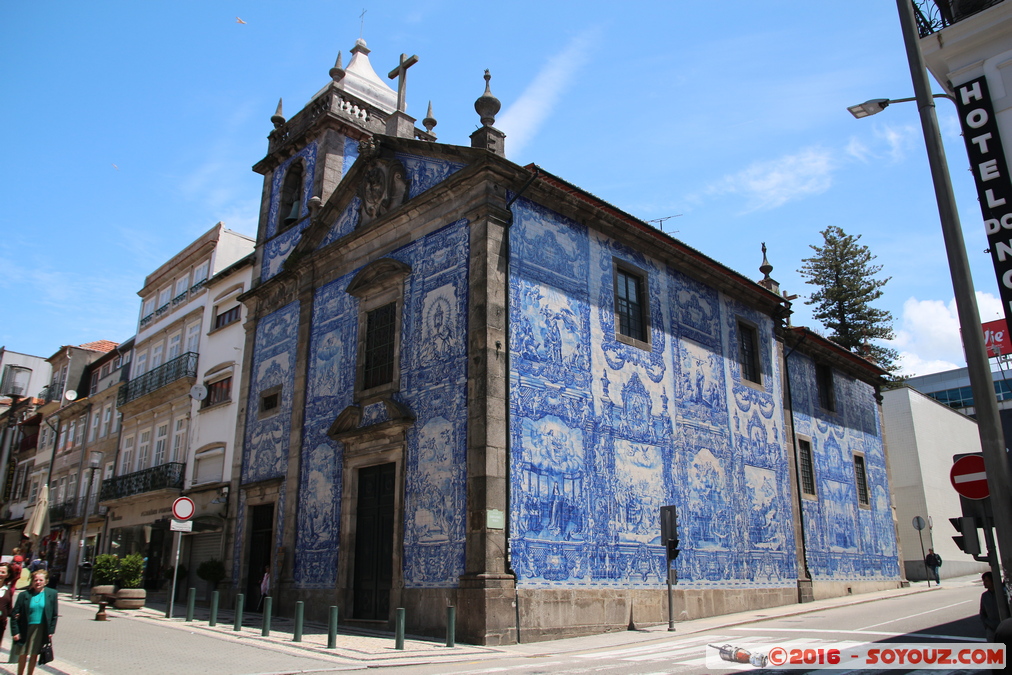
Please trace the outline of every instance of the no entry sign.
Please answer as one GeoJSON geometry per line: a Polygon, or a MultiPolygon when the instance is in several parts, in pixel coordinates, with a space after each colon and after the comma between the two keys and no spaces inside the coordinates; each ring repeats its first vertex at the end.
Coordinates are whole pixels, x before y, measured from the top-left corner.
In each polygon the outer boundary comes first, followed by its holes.
{"type": "Polygon", "coordinates": [[[195,506],[193,500],[187,497],[179,497],[173,502],[172,509],[173,517],[178,520],[185,521],[191,518],[195,511],[195,506]]]}
{"type": "Polygon", "coordinates": [[[983,457],[978,454],[961,458],[954,463],[950,471],[950,482],[958,493],[965,498],[977,500],[984,499],[989,496],[989,492],[983,457]]]}

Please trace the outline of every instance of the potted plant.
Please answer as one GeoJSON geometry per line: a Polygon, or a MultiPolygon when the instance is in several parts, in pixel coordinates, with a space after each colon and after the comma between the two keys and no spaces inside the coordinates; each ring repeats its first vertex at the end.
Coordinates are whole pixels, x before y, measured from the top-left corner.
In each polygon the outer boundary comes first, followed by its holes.
{"type": "Polygon", "coordinates": [[[116,594],[117,598],[115,605],[117,609],[138,609],[144,606],[146,599],[146,591],[143,587],[145,560],[138,552],[125,556],[120,562],[119,569],[119,580],[121,588],[116,594]]]}
{"type": "Polygon", "coordinates": [[[227,575],[224,563],[218,559],[210,559],[202,562],[198,567],[196,573],[198,577],[208,583],[207,595],[209,596],[215,590],[217,586],[227,575]]]}
{"type": "Polygon", "coordinates": [[[115,593],[115,584],[119,577],[119,568],[120,562],[118,556],[111,554],[96,555],[92,568],[92,577],[91,602],[96,604],[102,601],[103,595],[111,595],[115,593]]]}

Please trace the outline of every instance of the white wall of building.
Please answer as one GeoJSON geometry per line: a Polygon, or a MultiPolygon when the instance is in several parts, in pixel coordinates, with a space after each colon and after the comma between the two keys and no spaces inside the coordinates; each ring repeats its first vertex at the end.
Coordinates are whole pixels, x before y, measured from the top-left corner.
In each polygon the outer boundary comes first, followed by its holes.
{"type": "Polygon", "coordinates": [[[933,529],[925,528],[921,533],[925,554],[930,546],[943,558],[940,574],[944,578],[986,571],[987,566],[972,559],[957,548],[951,537],[956,534],[947,518],[961,516],[959,496],[951,486],[949,476],[953,455],[980,451],[977,422],[912,389],[906,387],[883,392],[883,409],[902,553],[908,579],[919,580],[926,578],[919,534],[912,524],[914,517],[919,516],[933,524],[933,529]]]}

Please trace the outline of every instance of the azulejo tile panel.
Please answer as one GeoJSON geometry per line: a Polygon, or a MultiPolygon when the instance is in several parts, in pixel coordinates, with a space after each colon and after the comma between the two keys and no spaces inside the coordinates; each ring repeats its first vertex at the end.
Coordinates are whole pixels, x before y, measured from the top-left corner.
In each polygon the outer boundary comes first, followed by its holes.
{"type": "Polygon", "coordinates": [[[788,476],[783,446],[783,426],[770,320],[726,300],[714,290],[547,209],[520,198],[514,205],[510,288],[511,362],[511,553],[519,584],[528,587],[661,587],[665,582],[665,558],[659,531],[659,506],[673,504],[679,508],[683,552],[677,563],[681,582],[693,586],[782,586],[794,584],[796,574],[788,476]],[[649,309],[649,350],[617,340],[614,318],[614,265],[617,260],[645,272],[649,309]],[[768,387],[758,390],[741,384],[733,359],[727,359],[728,344],[736,344],[731,327],[742,313],[761,328],[768,387]],[[734,400],[734,418],[729,415],[729,402],[734,400]]]}
{"type": "Polygon", "coordinates": [[[880,419],[872,386],[834,372],[836,411],[826,411],[819,406],[814,361],[804,353],[794,352],[788,357],[792,391],[795,403],[794,422],[798,434],[811,439],[817,498],[804,500],[803,511],[809,569],[815,579],[826,580],[899,579],[900,574],[880,419]],[[864,457],[868,489],[868,505],[859,504],[854,463],[855,452],[864,457]]]}
{"type": "MultiPolygon", "coordinates": [[[[412,413],[416,419],[406,434],[404,508],[404,581],[406,587],[454,587],[464,568],[464,515],[466,511],[466,372],[468,223],[462,219],[388,255],[412,267],[405,281],[400,362],[401,389],[393,398],[412,413]]],[[[317,289],[314,299],[303,436],[295,568],[296,585],[301,588],[331,588],[335,585],[339,551],[339,520],[344,447],[326,435],[337,415],[353,402],[360,302],[345,291],[358,270],[317,289]]],[[[362,407],[360,428],[368,428],[390,420],[385,404],[379,403],[362,407]]]]}
{"type": "Polygon", "coordinates": [[[288,444],[291,425],[296,351],[298,336],[299,303],[293,302],[261,319],[256,330],[249,394],[247,405],[242,481],[246,483],[285,476],[287,469],[288,444]],[[274,388],[280,388],[280,398],[275,414],[260,415],[260,393],[274,388]]]}
{"type": "Polygon", "coordinates": [[[402,164],[409,179],[410,188],[408,198],[413,198],[442,182],[465,166],[464,164],[451,162],[422,156],[404,153],[396,153],[396,157],[402,164]]]}

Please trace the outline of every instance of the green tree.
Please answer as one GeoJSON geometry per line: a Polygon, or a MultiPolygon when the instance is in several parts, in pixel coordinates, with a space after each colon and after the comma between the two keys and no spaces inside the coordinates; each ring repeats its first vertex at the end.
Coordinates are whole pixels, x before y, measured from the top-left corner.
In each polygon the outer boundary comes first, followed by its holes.
{"type": "Polygon", "coordinates": [[[897,351],[872,341],[894,339],[893,318],[890,312],[871,305],[882,296],[884,287],[891,278],[876,278],[883,266],[872,263],[876,258],[865,245],[859,243],[860,235],[850,236],[837,226],[830,226],[821,232],[823,246],[809,246],[815,253],[812,257],[803,259],[803,266],[798,272],[817,289],[805,303],[816,306],[812,315],[830,331],[829,339],[855,353],[870,359],[895,376],[897,351]]]}

